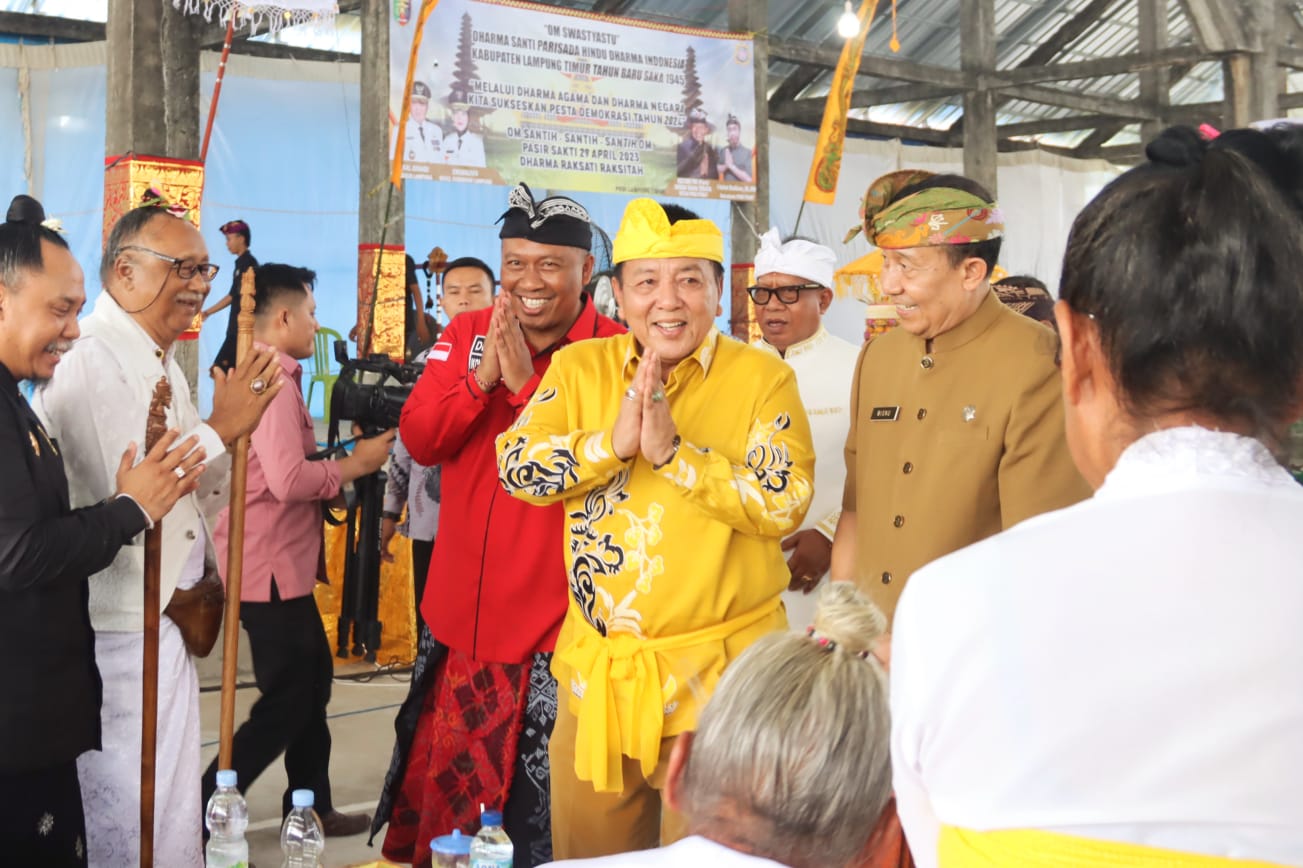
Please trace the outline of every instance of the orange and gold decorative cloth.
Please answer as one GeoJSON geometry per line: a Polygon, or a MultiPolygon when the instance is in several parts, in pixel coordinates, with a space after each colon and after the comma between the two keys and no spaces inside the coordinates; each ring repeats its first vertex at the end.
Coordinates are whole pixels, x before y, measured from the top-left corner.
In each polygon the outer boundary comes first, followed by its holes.
{"type": "MultiPolygon", "coordinates": [[[[122,156],[109,156],[105,158],[105,179],[102,233],[102,244],[106,243],[112,228],[121,217],[141,204],[151,188],[179,210],[184,209],[186,219],[199,229],[205,175],[204,165],[201,161],[129,154],[122,156]]],[[[180,335],[178,339],[189,340],[197,338],[202,320],[197,316],[191,327],[180,335]]]]}
{"type": "Polygon", "coordinates": [[[406,291],[406,269],[404,248],[399,245],[384,245],[382,254],[380,244],[363,244],[359,246],[358,267],[358,327],[357,342],[359,357],[381,353],[400,363],[404,361],[406,329],[404,295],[406,291]],[[374,298],[374,322],[370,314],[374,298]],[[377,282],[377,259],[381,263],[377,282]]]}

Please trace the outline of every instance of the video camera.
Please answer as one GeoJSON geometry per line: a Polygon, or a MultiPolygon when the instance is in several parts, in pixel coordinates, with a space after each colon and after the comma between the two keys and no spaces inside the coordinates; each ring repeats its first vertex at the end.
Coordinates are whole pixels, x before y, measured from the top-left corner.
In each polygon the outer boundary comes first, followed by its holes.
{"type": "MultiPolygon", "coordinates": [[[[337,634],[337,657],[364,656],[368,662],[375,662],[382,629],[378,614],[382,509],[387,477],[383,470],[353,480],[354,497],[348,503],[344,574],[337,634]]],[[[385,355],[373,355],[365,359],[349,359],[346,342],[335,342],[335,356],[340,365],[340,373],[331,393],[327,449],[315,457],[325,457],[342,453],[344,446],[339,437],[339,423],[343,420],[351,421],[361,429],[363,437],[371,437],[398,426],[401,411],[423,369],[420,365],[394,363],[385,355]]],[[[327,512],[327,520],[342,524],[327,512]]]]}
{"type": "Polygon", "coordinates": [[[384,354],[374,354],[366,359],[353,359],[348,356],[346,341],[340,340],[334,344],[335,359],[340,365],[340,372],[331,394],[328,442],[333,447],[338,441],[338,423],[342,420],[352,421],[359,426],[366,437],[397,427],[402,407],[424,368],[419,365],[395,363],[384,354]],[[377,378],[375,382],[361,382],[364,374],[377,378]]]}

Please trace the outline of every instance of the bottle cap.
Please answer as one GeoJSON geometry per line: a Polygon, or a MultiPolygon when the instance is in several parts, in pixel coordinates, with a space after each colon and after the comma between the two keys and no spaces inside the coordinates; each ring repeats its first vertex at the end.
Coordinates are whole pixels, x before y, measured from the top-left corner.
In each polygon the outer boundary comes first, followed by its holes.
{"type": "Polygon", "coordinates": [[[314,792],[309,789],[299,789],[292,792],[292,804],[294,808],[314,807],[314,792]]]}
{"type": "Polygon", "coordinates": [[[216,777],[217,787],[232,788],[237,786],[237,771],[229,769],[218,770],[216,777]]]}
{"type": "Polygon", "coordinates": [[[487,809],[482,811],[481,816],[481,822],[482,826],[502,826],[503,818],[501,811],[493,809],[487,809]]]}
{"type": "Polygon", "coordinates": [[[451,834],[435,838],[430,842],[431,852],[447,855],[470,855],[471,838],[462,834],[459,830],[453,830],[451,834]]]}

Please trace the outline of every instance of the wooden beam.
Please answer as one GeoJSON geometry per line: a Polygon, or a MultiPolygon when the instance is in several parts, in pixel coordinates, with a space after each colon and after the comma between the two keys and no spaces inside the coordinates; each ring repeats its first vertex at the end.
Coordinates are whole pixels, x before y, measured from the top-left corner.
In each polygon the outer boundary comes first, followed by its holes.
{"type": "Polygon", "coordinates": [[[1140,120],[1152,118],[1154,114],[1153,110],[1135,101],[1073,92],[1051,87],[1035,85],[1020,85],[1003,88],[1001,93],[1014,99],[1019,99],[1031,102],[1068,108],[1078,111],[1117,116],[1140,120]]]}
{"type": "Polygon", "coordinates": [[[106,39],[106,25],[100,22],[84,21],[61,17],[11,12],[0,12],[0,33],[23,37],[30,37],[62,42],[83,42],[102,41],[106,39]]]}
{"type": "MultiPolygon", "coordinates": [[[[951,97],[965,92],[951,88],[932,85],[909,84],[892,87],[854,91],[852,95],[851,106],[857,108],[870,108],[875,106],[951,97]]],[[[786,104],[787,113],[791,116],[801,118],[806,122],[817,122],[822,116],[827,96],[821,96],[791,101],[786,104]]]]}
{"type": "MultiPolygon", "coordinates": [[[[1152,68],[1140,72],[1140,97],[1143,104],[1153,108],[1152,117],[1142,120],[1141,135],[1142,142],[1150,140],[1161,132],[1165,112],[1170,99],[1170,68],[1152,68]]],[[[1143,52],[1152,52],[1168,47],[1167,0],[1137,0],[1139,49],[1143,52]]]]}
{"type": "MultiPolygon", "coordinates": [[[[978,89],[965,92],[963,99],[963,114],[966,119],[963,135],[963,156],[964,174],[984,187],[993,195],[997,195],[997,167],[998,145],[996,123],[995,92],[979,84],[978,89]]],[[[995,0],[965,0],[960,8],[961,63],[964,75],[971,81],[983,82],[995,68],[996,56],[995,0]]]]}
{"type": "Polygon", "coordinates": [[[1091,2],[1042,42],[1023,60],[1017,66],[1023,68],[1046,65],[1057,57],[1070,45],[1101,21],[1110,8],[1122,0],[1091,0],[1091,2]]]}
{"type": "Polygon", "coordinates": [[[1131,119],[1105,115],[1073,115],[1064,117],[1006,124],[996,127],[1000,138],[1010,138],[1020,136],[1031,136],[1098,128],[1107,123],[1120,123],[1124,125],[1135,122],[1131,119]]]}
{"type": "Polygon", "coordinates": [[[1144,145],[1140,143],[1129,144],[1102,148],[1096,156],[1111,162],[1125,165],[1139,163],[1144,159],[1144,145]]]}
{"type": "Polygon", "coordinates": [[[851,106],[878,106],[944,98],[960,95],[967,90],[943,86],[923,84],[906,84],[893,86],[853,91],[851,106]]]}
{"type": "Polygon", "coordinates": [[[1303,48],[1289,45],[1278,45],[1276,49],[1277,55],[1277,60],[1280,65],[1296,69],[1303,69],[1303,48]]]}
{"type": "Polygon", "coordinates": [[[1198,62],[1209,59],[1203,51],[1193,46],[1177,46],[1152,52],[1144,52],[1100,58],[1094,60],[1005,70],[999,71],[995,76],[997,86],[1039,83],[1049,81],[1067,81],[1139,72],[1146,69],[1198,62]]]}
{"type": "MultiPolygon", "coordinates": [[[[1026,57],[1014,68],[1024,68],[1045,65],[1054,60],[1061,52],[1093,26],[1099,22],[1111,6],[1120,0],[1092,0],[1089,4],[1061,26],[1026,57]]],[[[962,131],[964,121],[962,115],[950,126],[950,132],[955,135],[962,131]]],[[[1011,101],[1004,95],[997,97],[996,106],[997,110],[1011,101]]]]}
{"type": "MultiPolygon", "coordinates": [[[[952,144],[946,131],[922,127],[876,122],[852,118],[847,121],[847,129],[849,133],[883,139],[898,139],[945,147],[952,144]]],[[[811,128],[817,128],[818,119],[812,122],[800,117],[771,112],[770,121],[784,123],[811,128]]]]}
{"type": "Polygon", "coordinates": [[[1247,45],[1254,46],[1228,55],[1223,60],[1223,91],[1226,97],[1226,121],[1229,126],[1243,127],[1254,121],[1278,117],[1280,112],[1278,99],[1281,88],[1281,75],[1277,63],[1276,21],[1281,10],[1278,0],[1245,0],[1237,5],[1237,24],[1247,45]]]}
{"type": "MultiPolygon", "coordinates": [[[[816,79],[826,71],[821,68],[812,66],[800,66],[781,81],[768,100],[771,110],[793,105],[797,96],[816,79]]],[[[826,100],[820,100],[821,104],[826,100]]]]}
{"type": "MultiPolygon", "coordinates": [[[[918,82],[962,89],[969,85],[962,71],[867,53],[862,56],[859,74],[897,80],[918,82]]],[[[840,49],[800,40],[770,39],[770,60],[782,60],[795,63],[835,69],[839,61],[840,49]]]]}
{"type": "Polygon", "coordinates": [[[1242,3],[1232,3],[1225,0],[1178,0],[1200,44],[1208,53],[1221,53],[1259,50],[1262,46],[1251,44],[1253,36],[1245,26],[1242,3]]]}

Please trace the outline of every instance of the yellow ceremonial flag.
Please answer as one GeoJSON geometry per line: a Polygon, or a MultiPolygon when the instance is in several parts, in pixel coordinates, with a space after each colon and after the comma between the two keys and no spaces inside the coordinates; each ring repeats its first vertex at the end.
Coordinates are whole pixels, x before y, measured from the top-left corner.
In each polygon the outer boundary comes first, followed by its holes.
{"type": "Polygon", "coordinates": [[[427,19],[437,5],[438,0],[424,0],[416,23],[406,76],[401,110],[396,130],[394,154],[391,171],[391,183],[396,187],[401,187],[404,143],[404,131],[410,115],[410,104],[415,72],[418,61],[418,56],[427,19]]]}
{"type": "Polygon", "coordinates": [[[840,170],[848,116],[854,83],[860,63],[864,44],[878,5],[878,0],[862,0],[858,11],[859,31],[855,37],[845,42],[826,101],[825,110],[804,196],[804,202],[827,205],[833,203],[840,170]]]}

